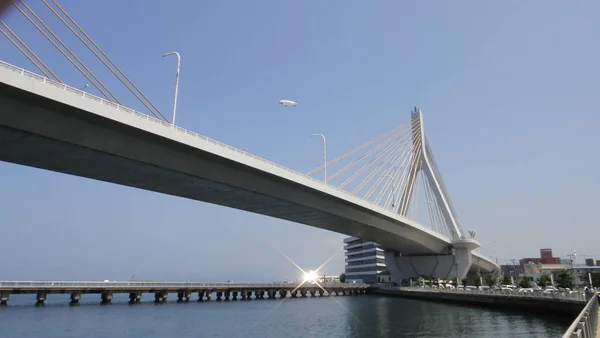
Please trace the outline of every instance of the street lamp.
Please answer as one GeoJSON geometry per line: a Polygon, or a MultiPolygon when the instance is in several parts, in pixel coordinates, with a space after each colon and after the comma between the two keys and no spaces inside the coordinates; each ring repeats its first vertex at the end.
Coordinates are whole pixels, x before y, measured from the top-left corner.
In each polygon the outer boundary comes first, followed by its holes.
{"type": "Polygon", "coordinates": [[[327,158],[326,153],[327,155],[326,148],[326,137],[322,134],[311,134],[310,137],[320,136],[322,138],[323,142],[323,149],[324,169],[324,184],[327,184],[327,158]]]}
{"type": "Polygon", "coordinates": [[[175,126],[176,108],[177,104],[178,86],[179,82],[180,64],[181,58],[179,53],[174,51],[162,55],[162,57],[165,57],[171,55],[176,55],[178,60],[177,63],[176,75],[175,86],[174,102],[173,107],[173,112],[172,125],[175,126]]]}

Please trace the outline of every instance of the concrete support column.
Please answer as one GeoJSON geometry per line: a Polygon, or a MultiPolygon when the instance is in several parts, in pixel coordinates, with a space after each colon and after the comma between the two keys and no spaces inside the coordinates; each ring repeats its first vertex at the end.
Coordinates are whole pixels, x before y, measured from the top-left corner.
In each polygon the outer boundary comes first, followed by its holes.
{"type": "Polygon", "coordinates": [[[135,292],[133,293],[129,293],[129,303],[133,304],[137,304],[141,302],[142,294],[142,293],[135,292]]]}
{"type": "Polygon", "coordinates": [[[280,298],[284,299],[282,298],[287,298],[287,295],[288,291],[287,290],[283,290],[281,289],[278,291],[280,298]]]}
{"type": "Polygon", "coordinates": [[[204,291],[199,291],[198,294],[198,301],[203,301],[204,299],[203,300],[204,296],[204,291]]]}
{"type": "Polygon", "coordinates": [[[190,300],[191,296],[191,292],[187,291],[179,291],[178,294],[178,302],[187,302],[190,300]]]}
{"type": "Polygon", "coordinates": [[[10,293],[2,292],[4,293],[0,293],[0,305],[7,305],[9,299],[10,293]]]}
{"type": "Polygon", "coordinates": [[[81,297],[81,293],[72,293],[70,296],[70,303],[73,304],[79,304],[81,297]]]}
{"type": "Polygon", "coordinates": [[[251,300],[252,298],[252,292],[253,294],[252,290],[248,291],[247,290],[246,296],[247,300],[251,300]]]}
{"type": "Polygon", "coordinates": [[[291,298],[297,298],[297,290],[293,290],[289,293],[291,293],[291,298]]]}
{"type": "Polygon", "coordinates": [[[231,291],[228,290],[224,292],[224,300],[230,300],[231,295],[231,291]]]}
{"type": "Polygon", "coordinates": [[[321,289],[320,291],[319,289],[319,295],[322,297],[326,296],[326,292],[328,296],[329,295],[330,295],[329,289],[326,289],[325,291],[321,289]]]}
{"type": "Polygon", "coordinates": [[[36,300],[36,304],[43,305],[45,301],[47,296],[45,291],[40,291],[37,293],[36,300]]]}
{"type": "Polygon", "coordinates": [[[247,298],[247,291],[244,289],[242,289],[240,293],[241,297],[241,300],[246,300],[247,298]]]}
{"type": "Polygon", "coordinates": [[[269,299],[276,299],[276,291],[274,290],[269,290],[268,295],[269,299]]]}
{"type": "Polygon", "coordinates": [[[168,297],[168,293],[165,291],[155,292],[155,303],[162,303],[167,301],[168,297]]]}
{"type": "Polygon", "coordinates": [[[310,295],[311,297],[315,297],[316,293],[316,290],[314,289],[310,289],[310,295]]]}
{"type": "Polygon", "coordinates": [[[238,298],[238,291],[233,291],[232,294],[232,300],[237,300],[238,298]]]}
{"type": "Polygon", "coordinates": [[[259,290],[258,293],[258,299],[264,299],[264,297],[265,291],[263,290],[259,290]]]}
{"type": "Polygon", "coordinates": [[[101,294],[101,304],[109,304],[112,302],[112,298],[113,298],[112,292],[106,291],[101,294]]]}
{"type": "Polygon", "coordinates": [[[307,295],[307,290],[305,289],[301,289],[300,293],[302,298],[305,298],[307,295]]]}
{"type": "Polygon", "coordinates": [[[217,301],[221,301],[222,300],[223,292],[221,291],[217,291],[216,294],[216,299],[217,301]]]}
{"type": "Polygon", "coordinates": [[[213,290],[212,292],[212,290],[208,290],[206,293],[206,300],[209,301],[212,299],[213,290]]]}

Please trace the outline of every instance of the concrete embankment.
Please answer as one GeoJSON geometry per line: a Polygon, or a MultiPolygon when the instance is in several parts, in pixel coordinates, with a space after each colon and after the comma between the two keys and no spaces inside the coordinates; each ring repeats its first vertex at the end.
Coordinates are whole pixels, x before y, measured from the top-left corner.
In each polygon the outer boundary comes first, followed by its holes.
{"type": "Polygon", "coordinates": [[[420,291],[396,289],[378,289],[373,291],[374,294],[441,302],[453,303],[469,305],[485,306],[486,307],[513,310],[542,312],[548,314],[556,314],[576,317],[586,305],[585,296],[577,297],[554,297],[542,297],[534,295],[528,296],[516,294],[486,293],[449,292],[437,291],[420,291]]]}

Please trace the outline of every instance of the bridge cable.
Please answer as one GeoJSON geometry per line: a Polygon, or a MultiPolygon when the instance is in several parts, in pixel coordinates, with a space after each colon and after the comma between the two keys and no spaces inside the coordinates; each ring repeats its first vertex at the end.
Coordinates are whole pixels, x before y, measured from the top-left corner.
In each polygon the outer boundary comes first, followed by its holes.
{"type": "Polygon", "coordinates": [[[407,216],[410,203],[414,187],[414,181],[418,166],[416,162],[421,159],[422,142],[422,135],[419,133],[417,133],[418,136],[416,142],[413,138],[412,149],[410,156],[410,161],[408,165],[408,170],[403,187],[402,197],[399,203],[399,213],[403,215],[403,216],[407,216]]]}
{"type": "Polygon", "coordinates": [[[394,145],[394,150],[386,155],[386,156],[370,174],[352,191],[352,195],[357,195],[360,190],[366,185],[387,165],[389,165],[390,162],[401,148],[398,147],[406,140],[400,138],[394,145]]]}
{"type": "MultiPolygon", "coordinates": [[[[408,138],[402,142],[402,143],[394,153],[394,157],[389,159],[390,162],[386,163],[387,169],[378,177],[376,181],[367,192],[364,196],[365,199],[369,199],[373,193],[379,189],[381,184],[386,176],[393,176],[389,174],[397,165],[400,160],[404,155],[403,155],[406,151],[406,145],[410,142],[410,138],[408,138]]],[[[386,188],[387,190],[387,186],[381,189],[380,195],[386,188]]],[[[376,200],[375,203],[379,203],[376,200]]]]}
{"type": "Polygon", "coordinates": [[[446,236],[451,237],[452,237],[446,224],[446,222],[445,217],[444,217],[437,199],[434,192],[433,188],[429,182],[428,180],[428,187],[430,191],[430,193],[434,198],[434,215],[437,220],[438,227],[446,236]]]}
{"type": "MultiPolygon", "coordinates": [[[[154,108],[155,112],[146,105],[139,96],[135,94],[131,88],[104,62],[102,62],[119,80],[151,113],[157,117],[156,112],[163,119],[168,122],[168,120],[150,100],[124,73],[108,56],[91,38],[71,16],[60,6],[56,0],[51,0],[63,14],[91,43],[106,59],[133,87],[150,105],[150,106],[154,108]]],[[[81,37],[75,33],[71,26],[64,22],[62,18],[59,17],[68,28],[82,41],[81,37]]],[[[46,6],[52,10],[54,14],[58,17],[58,13],[53,10],[45,0],[42,0],[46,6]]],[[[98,59],[102,60],[95,52],[94,54],[98,59]]],[[[91,50],[91,49],[84,41],[84,45],[91,50]]]]}
{"type": "MultiPolygon", "coordinates": [[[[115,102],[121,105],[121,103],[116,97],[88,67],[73,53],[51,29],[48,25],[46,25],[42,19],[22,0],[19,0],[25,8],[41,23],[44,28],[50,32],[50,33],[69,54],[79,63],[108,94],[115,102]]],[[[86,77],[90,83],[90,79],[86,77]]],[[[95,84],[92,82],[96,88],[95,84]]]]}
{"type": "MultiPolygon", "coordinates": [[[[414,140],[411,139],[410,145],[408,146],[410,150],[411,149],[404,160],[402,166],[404,169],[403,173],[397,177],[396,182],[390,182],[403,190],[396,196],[396,200],[400,202],[394,203],[397,207],[395,208],[398,209],[402,203],[402,198],[406,196],[405,192],[407,187],[406,184],[410,184],[409,179],[410,168],[407,172],[407,167],[403,165],[407,159],[411,158],[412,152],[412,147],[414,147],[414,140]]],[[[389,196],[385,199],[384,206],[388,208],[390,201],[391,196],[389,196]]],[[[399,212],[402,216],[408,216],[400,212],[399,212]]],[[[411,168],[413,167],[408,167],[411,168]]]]}
{"type": "MultiPolygon", "coordinates": [[[[352,182],[355,178],[363,172],[374,163],[374,161],[378,160],[382,154],[386,152],[388,148],[395,144],[397,139],[403,139],[405,136],[405,131],[402,133],[398,133],[387,139],[376,147],[371,149],[370,151],[356,159],[354,164],[356,164],[361,161],[367,157],[371,154],[385,146],[384,150],[383,150],[376,155],[364,166],[352,175],[344,182],[338,188],[344,188],[348,184],[352,182]]],[[[352,163],[342,169],[334,175],[344,172],[354,165],[352,163]]]]}
{"type": "Polygon", "coordinates": [[[425,175],[421,175],[422,182],[424,189],[425,197],[425,201],[427,208],[429,219],[429,221],[431,229],[439,233],[441,233],[441,232],[437,227],[434,222],[431,203],[432,203],[428,187],[426,181],[425,175]]]}
{"type": "Polygon", "coordinates": [[[366,171],[370,167],[375,163],[377,163],[380,158],[388,154],[398,143],[402,141],[402,138],[397,138],[393,140],[395,141],[389,143],[384,150],[383,150],[375,156],[368,162],[364,165],[357,171],[344,181],[339,187],[343,189],[345,187],[353,181],[357,177],[366,171]]]}
{"type": "Polygon", "coordinates": [[[35,60],[32,59],[29,54],[20,47],[4,30],[0,29],[3,34],[15,47],[21,51],[26,58],[40,70],[45,77],[60,82],[62,82],[58,76],[34,53],[32,49],[28,47],[26,43],[1,19],[0,22],[13,37],[32,55],[35,60]],[[54,76],[54,78],[51,77],[54,76]]]}
{"type": "MultiPolygon", "coordinates": [[[[410,158],[411,148],[410,148],[414,141],[412,139],[408,139],[408,144],[401,156],[398,160],[394,167],[399,169],[403,168],[401,174],[397,175],[393,175],[396,177],[391,181],[387,181],[383,189],[379,194],[377,199],[377,203],[380,202],[382,197],[385,196],[384,192],[386,192],[390,186],[396,191],[400,192],[396,197],[396,201],[401,200],[401,193],[404,189],[404,182],[406,178],[408,171],[406,163],[410,158]]],[[[386,208],[389,203],[389,196],[388,197],[383,204],[386,208]]],[[[398,213],[398,203],[393,203],[397,206],[394,208],[394,212],[398,213]]]]}
{"type": "MultiPolygon", "coordinates": [[[[429,161],[432,167],[432,170],[435,174],[442,191],[441,191],[447,203],[451,213],[457,229],[459,231],[458,236],[462,235],[463,231],[459,221],[459,217],[457,212],[454,206],[450,195],[448,190],[445,185],[444,181],[438,166],[435,160],[435,157],[433,153],[426,137],[425,138],[425,145],[429,161]]],[[[454,225],[451,226],[454,228],[454,225]]]]}
{"type": "MultiPolygon", "coordinates": [[[[387,156],[385,160],[373,171],[371,173],[360,185],[365,185],[373,179],[384,168],[385,172],[389,171],[395,162],[397,157],[401,154],[402,150],[402,145],[407,141],[404,139],[400,139],[395,148],[393,152],[387,156]]],[[[366,191],[362,197],[368,200],[370,196],[370,192],[376,190],[381,180],[386,176],[385,173],[378,176],[375,180],[370,186],[370,188],[366,191]]]]}
{"type": "MultiPolygon", "coordinates": [[[[378,189],[382,182],[384,177],[391,174],[390,173],[393,169],[400,168],[404,167],[406,160],[407,153],[410,149],[409,145],[412,143],[412,137],[407,139],[404,145],[403,150],[399,157],[397,158],[392,167],[382,174],[381,180],[377,187],[378,189]]],[[[396,176],[396,180],[391,182],[388,180],[383,186],[376,198],[375,203],[379,204],[380,201],[383,195],[387,190],[391,183],[396,187],[397,185],[396,183],[398,179],[398,175],[391,175],[392,176],[396,176]]],[[[375,189],[369,193],[369,196],[375,191],[375,189]]],[[[413,131],[415,127],[413,124],[413,131]]]]}
{"type": "MultiPolygon", "coordinates": [[[[415,167],[416,160],[417,162],[420,154],[421,146],[420,140],[422,135],[418,132],[412,136],[417,135],[416,140],[414,136],[413,141],[411,145],[411,151],[409,155],[409,163],[407,164],[407,168],[406,174],[403,178],[402,185],[403,188],[399,203],[398,210],[399,213],[407,217],[407,209],[411,199],[412,195],[412,190],[414,186],[414,176],[413,172],[416,168],[415,167]]],[[[420,124],[417,119],[415,122],[417,129],[420,129],[420,124]]]]}
{"type": "MultiPolygon", "coordinates": [[[[392,134],[400,129],[404,128],[406,123],[403,123],[397,127],[360,146],[352,150],[351,151],[336,158],[325,164],[328,166],[328,167],[350,156],[363,149],[364,149],[380,140],[392,134]]],[[[318,167],[305,174],[309,176],[324,169],[324,164],[318,167]]]]}
{"type": "Polygon", "coordinates": [[[335,178],[347,170],[351,168],[368,156],[379,149],[390,141],[389,137],[386,141],[371,149],[366,153],[360,156],[356,159],[339,170],[332,175],[327,178],[328,182],[329,181],[335,178]]]}
{"type": "Polygon", "coordinates": [[[60,51],[62,55],[69,60],[72,65],[76,67],[79,72],[100,92],[105,98],[109,100],[108,95],[101,90],[87,75],[55,42],[27,15],[17,4],[16,2],[13,2],[13,6],[18,9],[21,14],[27,18],[29,22],[33,25],[45,36],[47,40],[51,42],[56,49],[60,51]]]}

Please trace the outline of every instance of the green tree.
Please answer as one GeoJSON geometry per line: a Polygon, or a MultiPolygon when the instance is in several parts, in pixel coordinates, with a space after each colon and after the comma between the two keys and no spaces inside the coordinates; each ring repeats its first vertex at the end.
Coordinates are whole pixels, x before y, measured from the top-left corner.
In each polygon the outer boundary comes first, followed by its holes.
{"type": "Polygon", "coordinates": [[[528,278],[524,278],[519,282],[519,286],[522,288],[529,288],[531,287],[531,283],[529,279],[528,278]]]}
{"type": "Polygon", "coordinates": [[[538,278],[537,285],[543,288],[551,284],[551,279],[549,275],[543,274],[538,278]]]}
{"type": "Polygon", "coordinates": [[[481,280],[479,276],[478,275],[475,279],[475,286],[479,288],[481,285],[481,280]]]}
{"type": "Polygon", "coordinates": [[[466,277],[464,278],[463,278],[461,282],[462,282],[462,286],[465,287],[466,287],[468,283],[468,279],[466,277]]]}
{"type": "Polygon", "coordinates": [[[345,273],[341,273],[341,276],[340,274],[339,279],[341,283],[345,283],[346,281],[346,277],[345,273]]]}
{"type": "Polygon", "coordinates": [[[573,288],[573,279],[570,273],[566,270],[559,272],[556,276],[555,280],[558,286],[558,287],[567,288],[573,288]]]}
{"type": "Polygon", "coordinates": [[[502,284],[505,285],[511,285],[512,283],[510,276],[506,275],[503,277],[502,284]]]}
{"type": "Polygon", "coordinates": [[[487,275],[485,278],[485,280],[486,284],[490,287],[494,286],[496,283],[496,282],[495,278],[491,275],[487,275]]]}

